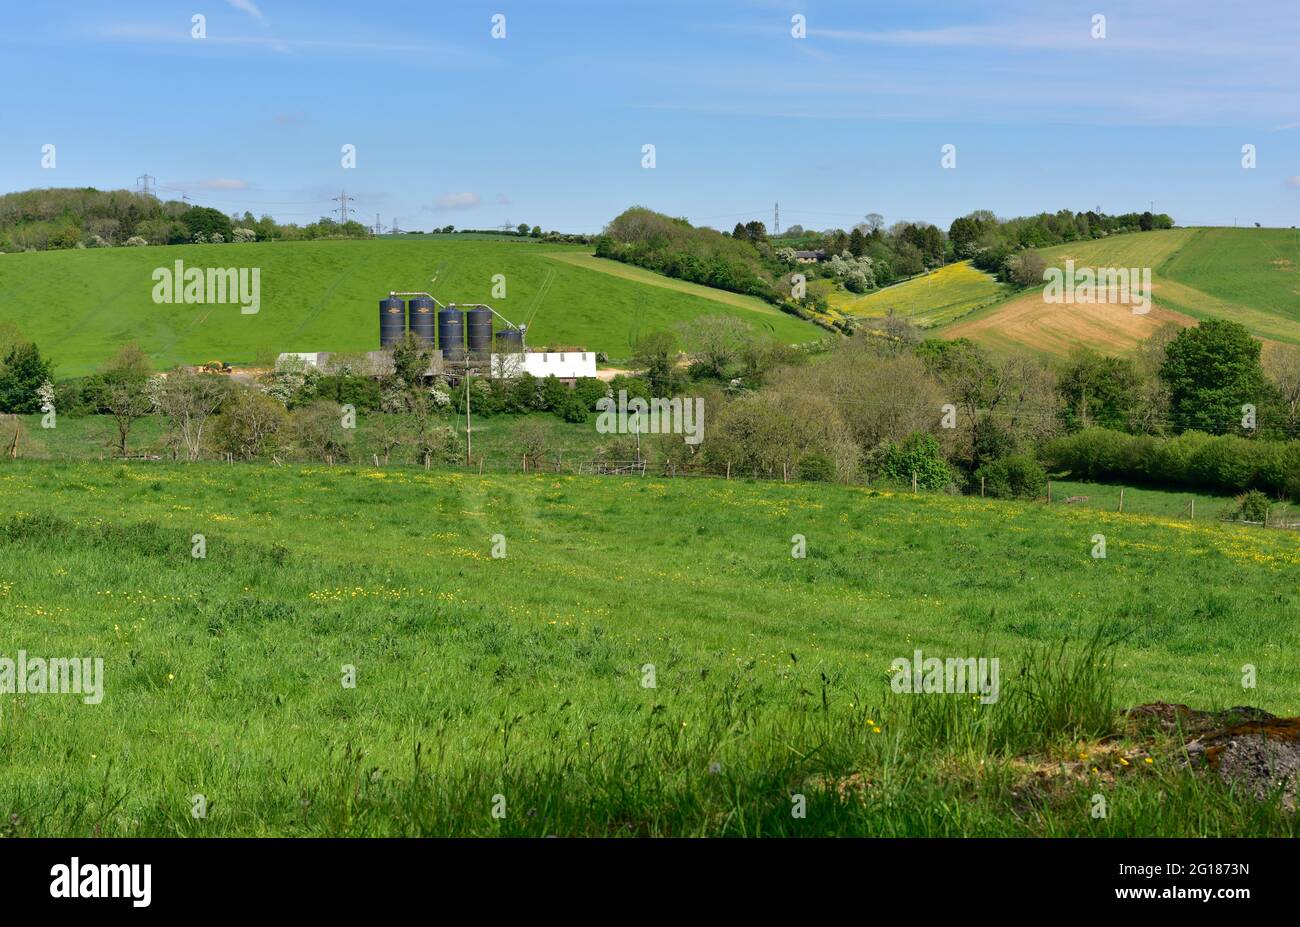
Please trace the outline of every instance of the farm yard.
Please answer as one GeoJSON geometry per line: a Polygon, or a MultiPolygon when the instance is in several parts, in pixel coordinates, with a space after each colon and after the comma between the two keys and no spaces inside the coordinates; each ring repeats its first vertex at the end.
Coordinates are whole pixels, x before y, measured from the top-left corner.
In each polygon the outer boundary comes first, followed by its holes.
{"type": "Polygon", "coordinates": [[[6,696],[1,729],[8,773],[0,782],[0,813],[18,835],[818,835],[1297,835],[1296,817],[1179,766],[1178,745],[1132,736],[1118,709],[1159,699],[1211,710],[1247,703],[1282,715],[1300,712],[1298,536],[1159,516],[847,487],[712,480],[491,475],[394,467],[252,466],[235,482],[224,465],[14,462],[0,471],[0,651],[102,654],[105,698],[6,696]],[[1002,699],[986,706],[967,694],[907,699],[890,693],[890,661],[915,651],[1000,657],[1002,699]],[[1112,814],[1096,821],[1088,800],[1104,786],[1112,814]],[[1257,667],[1258,688],[1242,692],[1242,664],[1257,667]],[[806,797],[807,817],[791,817],[792,793],[806,797]],[[1105,560],[1090,554],[1098,532],[1108,539],[1105,560]],[[207,818],[190,815],[195,794],[205,796],[207,818]],[[806,559],[792,556],[794,534],[806,538],[806,559]],[[507,816],[492,817],[493,796],[505,796],[507,816]],[[194,535],[205,536],[205,557],[193,557],[194,535]]]}

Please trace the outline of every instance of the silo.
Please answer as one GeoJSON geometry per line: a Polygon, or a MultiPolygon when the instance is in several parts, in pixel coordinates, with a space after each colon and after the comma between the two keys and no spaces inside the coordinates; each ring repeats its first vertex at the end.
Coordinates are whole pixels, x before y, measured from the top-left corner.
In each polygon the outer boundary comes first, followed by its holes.
{"type": "Polygon", "coordinates": [[[445,360],[458,360],[463,358],[465,354],[464,325],[461,311],[450,307],[442,310],[437,314],[437,323],[439,347],[445,360]]]}
{"type": "Polygon", "coordinates": [[[408,301],[409,327],[411,334],[415,336],[426,346],[433,347],[435,343],[435,315],[436,303],[430,297],[414,297],[408,301]]]}
{"type": "Polygon", "coordinates": [[[493,312],[482,305],[469,310],[466,314],[466,327],[468,339],[468,349],[471,355],[481,357],[489,355],[492,349],[493,312]]]}
{"type": "Polygon", "coordinates": [[[406,328],[406,315],[404,302],[397,297],[391,296],[379,302],[380,324],[380,348],[391,347],[397,345],[404,339],[406,328]]]}
{"type": "Polygon", "coordinates": [[[511,328],[496,331],[496,348],[498,353],[523,353],[523,334],[517,329],[511,328]]]}

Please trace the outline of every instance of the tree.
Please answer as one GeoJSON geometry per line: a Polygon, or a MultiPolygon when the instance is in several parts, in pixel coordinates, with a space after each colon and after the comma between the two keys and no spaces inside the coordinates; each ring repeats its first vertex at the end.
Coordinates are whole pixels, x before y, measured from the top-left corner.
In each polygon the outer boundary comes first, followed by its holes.
{"type": "Polygon", "coordinates": [[[1286,435],[1292,438],[1300,438],[1300,348],[1290,345],[1277,344],[1264,357],[1264,368],[1277,391],[1284,415],[1283,428],[1286,435]]]}
{"type": "Polygon", "coordinates": [[[230,240],[232,233],[232,224],[230,218],[218,210],[209,207],[195,206],[188,209],[180,218],[191,238],[196,235],[203,235],[205,240],[211,239],[213,235],[220,235],[223,240],[230,240]]]}
{"type": "Polygon", "coordinates": [[[333,464],[336,460],[346,460],[353,438],[353,429],[344,427],[340,407],[325,401],[317,401],[294,411],[290,417],[290,427],[293,443],[304,455],[333,464]]]}
{"type": "Polygon", "coordinates": [[[1095,425],[1118,430],[1127,430],[1131,427],[1141,397],[1141,378],[1134,363],[1129,359],[1104,356],[1090,349],[1083,349],[1073,353],[1061,372],[1057,386],[1062,402],[1062,416],[1067,428],[1073,431],[1095,425]]]}
{"type": "Polygon", "coordinates": [[[512,428],[511,435],[517,453],[521,458],[521,465],[526,457],[528,469],[544,469],[546,452],[554,440],[554,428],[548,423],[539,419],[529,417],[521,420],[512,428]]]}
{"type": "Polygon", "coordinates": [[[1167,346],[1159,377],[1169,388],[1172,418],[1179,429],[1195,429],[1213,434],[1240,430],[1244,405],[1262,406],[1274,395],[1260,365],[1261,345],[1242,324],[1210,317],[1194,327],[1182,330],[1167,346]]]}
{"type": "Polygon", "coordinates": [[[260,389],[240,387],[234,390],[216,424],[216,442],[220,450],[241,459],[253,459],[274,449],[288,421],[288,413],[284,405],[260,389]]]}
{"type": "Polygon", "coordinates": [[[867,247],[867,241],[866,237],[860,229],[855,227],[849,235],[848,251],[855,257],[861,257],[866,253],[867,247]]]}
{"type": "Polygon", "coordinates": [[[0,364],[0,413],[28,414],[40,411],[40,401],[36,392],[46,381],[52,379],[53,363],[42,358],[36,345],[32,343],[15,343],[9,348],[0,364]]]}
{"type": "Polygon", "coordinates": [[[1030,250],[1016,255],[1009,259],[1009,276],[1016,285],[1023,287],[1040,286],[1044,280],[1044,273],[1047,267],[1046,261],[1038,252],[1030,250]]]}
{"type": "Polygon", "coordinates": [[[680,326],[683,342],[693,363],[702,365],[712,376],[720,378],[725,375],[727,368],[736,356],[749,329],[747,324],[731,316],[715,315],[698,317],[680,326]]]}
{"type": "Polygon", "coordinates": [[[432,353],[426,343],[416,336],[408,332],[401,342],[393,347],[394,376],[405,389],[413,391],[418,389],[429,366],[432,353]]]}
{"type": "Polygon", "coordinates": [[[527,236],[531,230],[527,223],[521,223],[516,227],[516,231],[519,236],[527,236]]]}
{"type": "Polygon", "coordinates": [[[150,413],[153,407],[148,385],[151,370],[147,354],[134,342],[121,347],[104,367],[99,389],[99,404],[112,416],[118,432],[117,443],[118,453],[125,458],[128,454],[128,440],[135,421],[150,413]]]}
{"type": "Polygon", "coordinates": [[[672,396],[675,370],[679,347],[678,337],[671,331],[657,331],[648,333],[637,340],[633,361],[635,366],[645,371],[653,395],[663,397],[672,396]]]}
{"type": "Polygon", "coordinates": [[[148,392],[154,407],[168,419],[168,428],[176,443],[184,448],[188,462],[197,460],[202,450],[206,430],[212,417],[216,414],[229,392],[229,382],[219,375],[192,372],[179,367],[167,375],[155,377],[150,380],[148,392]]]}

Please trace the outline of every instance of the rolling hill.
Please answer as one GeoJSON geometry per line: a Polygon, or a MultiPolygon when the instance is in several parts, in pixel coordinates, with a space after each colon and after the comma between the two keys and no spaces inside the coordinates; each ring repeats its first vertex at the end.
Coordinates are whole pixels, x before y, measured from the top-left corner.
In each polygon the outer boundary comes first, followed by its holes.
{"type": "MultiPolygon", "coordinates": [[[[1060,356],[1081,344],[1112,352],[1128,351],[1165,323],[1192,325],[1200,318],[1217,317],[1238,321],[1264,340],[1300,343],[1300,241],[1295,230],[1274,229],[1197,228],[1147,232],[1057,246],[1039,251],[1050,266],[1061,267],[1071,258],[1078,267],[1148,267],[1152,269],[1153,307],[1147,315],[1135,315],[1128,306],[1096,304],[1048,304],[1039,290],[1022,291],[973,312],[942,328],[943,337],[967,337],[999,350],[1027,349],[1036,353],[1060,356]]],[[[972,299],[978,288],[971,284],[972,299]]]]}
{"type": "Polygon", "coordinates": [[[908,318],[923,328],[930,328],[954,321],[969,313],[999,300],[1008,290],[992,276],[973,267],[968,260],[948,265],[930,273],[860,296],[837,292],[828,299],[832,308],[850,317],[867,318],[883,317],[891,313],[908,318]]]}
{"type": "Polygon", "coordinates": [[[731,314],[786,342],[810,341],[822,334],[816,326],[780,312],[758,300],[680,283],[645,272],[632,276],[623,265],[590,259],[583,247],[510,240],[432,238],[147,247],[19,253],[0,256],[0,322],[11,321],[57,363],[60,377],[89,373],[123,343],[139,342],[158,367],[220,359],[237,364],[263,362],[282,351],[360,351],[378,346],[377,301],[391,290],[430,290],[443,302],[486,302],[517,323],[533,318],[530,344],[572,344],[608,353],[613,361],[629,356],[637,335],[704,314],[731,314]],[[157,305],[152,301],[154,268],[171,268],[178,259],[188,267],[260,267],[261,310],[244,316],[236,305],[157,305]],[[505,275],[506,297],[492,298],[493,276],[505,275]]]}

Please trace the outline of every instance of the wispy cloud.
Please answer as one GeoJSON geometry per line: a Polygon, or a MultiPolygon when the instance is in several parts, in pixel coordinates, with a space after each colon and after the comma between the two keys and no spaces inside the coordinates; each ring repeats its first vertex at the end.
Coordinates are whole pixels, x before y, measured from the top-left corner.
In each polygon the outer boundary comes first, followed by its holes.
{"type": "Polygon", "coordinates": [[[470,209],[481,205],[481,198],[479,194],[471,192],[454,192],[439,196],[432,207],[425,207],[429,211],[441,211],[470,209]]]}
{"type": "Polygon", "coordinates": [[[219,177],[199,180],[177,181],[169,183],[167,187],[182,190],[217,191],[227,191],[250,190],[251,184],[246,180],[234,178],[219,177]]]}
{"type": "Polygon", "coordinates": [[[265,25],[269,25],[268,20],[259,8],[250,0],[227,0],[227,3],[234,8],[248,14],[265,25]]]}
{"type": "MultiPolygon", "coordinates": [[[[458,67],[463,56],[459,49],[438,43],[426,43],[396,42],[384,40],[288,39],[269,36],[214,35],[210,32],[208,38],[201,41],[211,44],[238,47],[261,48],[279,52],[343,51],[420,54],[428,62],[449,66],[454,56],[458,67]]],[[[117,23],[101,27],[94,32],[95,37],[117,41],[149,43],[196,43],[187,29],[168,29],[153,24],[117,23]]]]}

